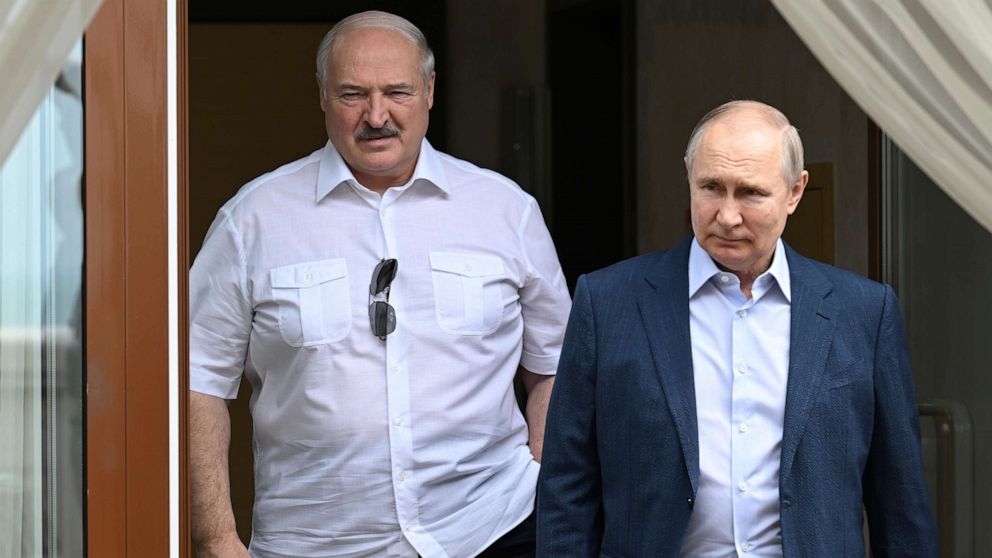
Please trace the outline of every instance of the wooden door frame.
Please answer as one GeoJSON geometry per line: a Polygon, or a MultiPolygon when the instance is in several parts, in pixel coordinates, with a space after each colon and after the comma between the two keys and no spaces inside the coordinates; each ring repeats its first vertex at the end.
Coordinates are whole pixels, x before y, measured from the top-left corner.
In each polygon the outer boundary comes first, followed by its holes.
{"type": "MultiPolygon", "coordinates": [[[[85,33],[85,222],[86,480],[87,490],[86,531],[88,556],[170,556],[170,460],[169,201],[168,0],[105,0],[85,33]]],[[[179,556],[188,556],[185,458],[186,352],[186,145],[185,0],[177,0],[178,99],[178,266],[179,444],[179,556]]]]}
{"type": "Polygon", "coordinates": [[[179,362],[178,378],[179,494],[179,558],[188,558],[192,556],[190,513],[189,448],[188,422],[189,414],[189,311],[188,271],[191,264],[189,246],[189,143],[188,48],[189,0],[176,0],[176,7],[177,121],[177,171],[178,183],[177,187],[178,241],[178,340],[179,362]]]}

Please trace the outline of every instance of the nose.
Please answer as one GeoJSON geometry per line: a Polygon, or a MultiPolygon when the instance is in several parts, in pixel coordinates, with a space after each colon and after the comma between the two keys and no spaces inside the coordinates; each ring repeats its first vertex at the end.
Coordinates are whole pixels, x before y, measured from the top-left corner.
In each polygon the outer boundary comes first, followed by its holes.
{"type": "Polygon", "coordinates": [[[376,129],[381,128],[389,121],[389,112],[386,101],[381,94],[374,94],[369,96],[368,106],[366,110],[365,119],[369,126],[376,129]]]}
{"type": "Polygon", "coordinates": [[[742,224],[743,219],[737,203],[732,197],[730,197],[721,202],[716,217],[718,224],[727,229],[733,228],[742,224]]]}

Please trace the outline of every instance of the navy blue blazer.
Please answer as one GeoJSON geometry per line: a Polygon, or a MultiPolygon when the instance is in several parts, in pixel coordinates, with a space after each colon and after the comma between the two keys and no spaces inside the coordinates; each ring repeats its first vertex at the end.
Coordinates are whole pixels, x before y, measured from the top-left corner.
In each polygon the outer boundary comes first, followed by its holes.
{"type": "MultiPolygon", "coordinates": [[[[576,558],[602,556],[620,558],[677,556],[683,542],[699,480],[697,419],[690,341],[688,295],[689,239],[672,249],[628,260],[579,278],[549,410],[538,495],[538,556],[576,558]]],[[[786,246],[791,280],[791,344],[779,481],[782,542],[785,557],[864,556],[863,511],[867,512],[873,556],[938,557],[938,540],[923,473],[916,401],[911,379],[906,338],[897,300],[889,287],[801,256],[786,246]]]]}

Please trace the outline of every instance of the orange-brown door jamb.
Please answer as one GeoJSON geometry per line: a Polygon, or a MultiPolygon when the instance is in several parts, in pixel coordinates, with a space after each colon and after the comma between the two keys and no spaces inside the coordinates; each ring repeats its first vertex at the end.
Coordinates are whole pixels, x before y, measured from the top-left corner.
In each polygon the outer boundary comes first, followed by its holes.
{"type": "Polygon", "coordinates": [[[167,6],[164,0],[106,0],[85,34],[86,216],[86,401],[87,555],[95,557],[160,557],[169,555],[169,418],[167,86],[167,6]]]}

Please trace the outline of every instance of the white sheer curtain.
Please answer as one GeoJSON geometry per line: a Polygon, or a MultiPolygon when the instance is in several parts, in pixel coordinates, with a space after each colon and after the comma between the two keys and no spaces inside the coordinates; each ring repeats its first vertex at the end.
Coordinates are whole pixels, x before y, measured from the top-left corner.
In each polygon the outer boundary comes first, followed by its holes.
{"type": "Polygon", "coordinates": [[[38,106],[49,90],[71,50],[103,0],[0,0],[0,75],[3,81],[0,93],[0,165],[5,160],[38,106]]]}
{"type": "Polygon", "coordinates": [[[39,332],[41,328],[42,284],[39,240],[42,235],[39,210],[42,189],[19,187],[41,183],[43,129],[35,123],[23,135],[23,140],[0,171],[0,557],[33,556],[41,549],[42,531],[41,383],[42,353],[39,332]]]}
{"type": "Polygon", "coordinates": [[[985,0],[771,0],[778,10],[830,73],[873,120],[940,186],[944,191],[985,228],[992,232],[992,6],[985,0]]]}

